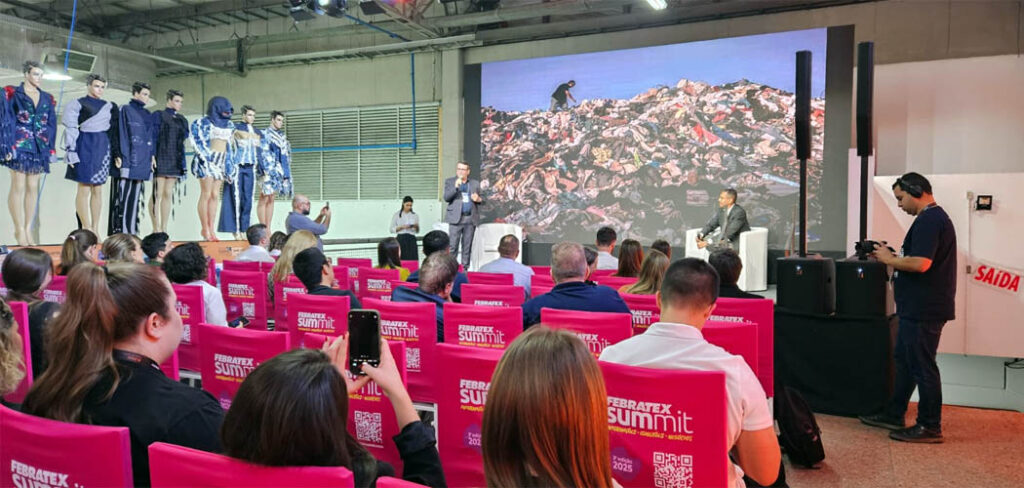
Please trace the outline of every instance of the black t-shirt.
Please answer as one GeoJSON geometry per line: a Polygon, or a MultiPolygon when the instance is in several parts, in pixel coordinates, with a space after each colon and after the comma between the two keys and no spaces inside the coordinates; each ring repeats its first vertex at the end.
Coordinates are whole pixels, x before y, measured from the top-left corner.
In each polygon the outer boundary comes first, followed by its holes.
{"type": "Polygon", "coordinates": [[[309,295],[330,296],[348,296],[350,299],[350,309],[359,309],[363,307],[360,301],[351,291],[334,289],[323,285],[319,285],[307,291],[309,295]]]}
{"type": "Polygon", "coordinates": [[[107,374],[92,388],[86,397],[82,410],[83,423],[107,426],[127,426],[130,432],[133,477],[135,486],[150,486],[148,446],[155,442],[163,442],[211,452],[221,452],[219,432],[225,414],[219,403],[211,394],[175,381],[165,376],[163,372],[145,362],[139,363],[118,359],[116,363],[120,374],[120,383],[110,399],[103,400],[112,382],[112,376],[107,374]]]}
{"type": "Polygon", "coordinates": [[[567,100],[567,92],[572,88],[566,83],[562,83],[564,84],[559,85],[551,96],[556,100],[561,103],[565,103],[567,100]]]}
{"type": "Polygon", "coordinates": [[[949,216],[941,207],[933,206],[925,209],[917,217],[908,231],[902,246],[902,255],[906,257],[921,257],[931,259],[933,264],[925,273],[898,271],[894,272],[894,291],[897,313],[902,318],[921,321],[944,321],[953,320],[955,313],[954,297],[956,292],[957,250],[955,230],[949,216]]]}

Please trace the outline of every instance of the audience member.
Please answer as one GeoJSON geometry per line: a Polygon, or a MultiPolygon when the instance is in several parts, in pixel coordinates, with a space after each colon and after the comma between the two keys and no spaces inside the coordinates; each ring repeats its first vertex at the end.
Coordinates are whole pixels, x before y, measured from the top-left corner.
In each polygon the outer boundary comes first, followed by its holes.
{"type": "Polygon", "coordinates": [[[530,294],[531,278],[535,272],[532,269],[516,261],[520,253],[520,241],[514,234],[508,234],[501,238],[498,246],[499,258],[488,263],[482,266],[478,271],[490,273],[505,273],[512,274],[514,279],[514,285],[522,287],[525,291],[528,298],[530,294]]]}
{"type": "Polygon", "coordinates": [[[664,275],[669,266],[669,258],[657,250],[651,250],[644,259],[641,268],[638,279],[635,283],[622,286],[619,290],[620,293],[636,294],[641,295],[654,295],[660,290],[664,275]]]}
{"type": "Polygon", "coordinates": [[[71,232],[63,243],[60,258],[60,267],[57,275],[66,276],[75,265],[85,262],[97,262],[99,257],[100,250],[99,241],[95,233],[87,229],[78,229],[71,232]]]}
{"type": "Polygon", "coordinates": [[[651,246],[651,250],[656,250],[661,252],[667,257],[671,260],[672,250],[670,245],[667,241],[662,239],[658,239],[653,242],[651,246]]]}
{"type": "Polygon", "coordinates": [[[618,270],[618,260],[611,254],[616,244],[617,239],[617,235],[614,229],[606,226],[600,228],[597,232],[595,245],[597,249],[598,253],[597,269],[602,269],[618,270]]]}
{"type": "Polygon", "coordinates": [[[267,249],[269,254],[273,258],[279,257],[288,238],[286,233],[280,231],[276,231],[271,235],[267,249]]]}
{"type": "Polygon", "coordinates": [[[190,242],[179,245],[170,251],[165,257],[162,267],[170,283],[202,287],[205,313],[205,324],[227,326],[226,309],[220,290],[206,281],[208,270],[208,260],[199,244],[194,242],[190,242]]]}
{"type": "Polygon", "coordinates": [[[22,339],[17,330],[17,322],[9,305],[0,296],[0,405],[10,408],[18,409],[18,405],[4,401],[4,396],[15,391],[25,376],[22,346],[22,339]]]}
{"type": "Polygon", "coordinates": [[[312,233],[308,231],[302,230],[294,233],[290,235],[282,250],[281,256],[279,256],[267,277],[268,283],[267,282],[268,290],[267,295],[268,303],[273,303],[275,298],[274,282],[279,282],[283,283],[287,282],[288,276],[293,270],[293,262],[294,258],[299,252],[312,247],[317,247],[318,238],[312,233]]]}
{"type": "Polygon", "coordinates": [[[675,369],[724,372],[726,377],[728,440],[736,465],[729,472],[730,487],[744,487],[743,473],[761,485],[771,485],[776,479],[780,470],[780,452],[773,426],[773,419],[763,390],[755,375],[742,357],[733,355],[703,340],[701,330],[713,311],[718,292],[719,278],[713,267],[701,259],[686,258],[673,263],[667,271],[660,290],[656,295],[661,314],[661,321],[651,325],[646,332],[606,348],[600,357],[602,361],[660,369],[675,369]]]}
{"type": "Polygon", "coordinates": [[[607,398],[601,372],[597,362],[582,341],[571,332],[538,326],[520,335],[506,350],[496,368],[489,388],[482,424],[482,452],[487,485],[493,487],[597,487],[610,488],[615,485],[612,479],[607,414],[607,398]]]}
{"type": "Polygon", "coordinates": [[[142,239],[141,247],[146,259],[146,263],[157,266],[161,266],[165,255],[173,248],[173,244],[170,240],[168,234],[164,232],[155,232],[142,239]]]}
{"type": "Polygon", "coordinates": [[[587,274],[586,281],[589,283],[594,283],[591,281],[591,277],[596,270],[597,266],[598,252],[589,247],[584,247],[584,251],[587,264],[587,274]]]}
{"type": "Polygon", "coordinates": [[[743,267],[742,260],[736,251],[730,248],[723,248],[714,250],[709,256],[708,261],[712,267],[716,270],[720,278],[719,293],[719,297],[734,298],[758,299],[764,297],[743,291],[738,287],[737,282],[743,267]]]}
{"type": "Polygon", "coordinates": [[[641,244],[637,241],[633,239],[625,239],[619,249],[618,271],[611,276],[631,278],[638,277],[643,259],[643,250],[641,244]]]}
{"type": "Polygon", "coordinates": [[[8,290],[7,301],[25,302],[28,306],[29,318],[29,336],[33,378],[37,378],[45,371],[47,364],[44,343],[46,335],[45,331],[60,308],[59,304],[43,300],[42,293],[52,279],[52,260],[47,252],[34,248],[22,248],[12,251],[4,260],[2,266],[3,281],[8,290]]]}
{"type": "Polygon", "coordinates": [[[356,487],[373,487],[380,476],[395,476],[394,467],[373,457],[352,435],[347,427],[349,415],[348,394],[356,392],[372,378],[391,402],[400,432],[393,440],[404,463],[402,479],[431,487],[446,487],[433,429],[421,422],[403,383],[386,342],[381,341],[381,363],[377,369],[364,363],[362,368],[367,375],[353,381],[348,375],[347,336],[341,336],[322,351],[311,349],[295,349],[276,356],[258,366],[242,383],[220,430],[225,454],[252,463],[271,466],[342,466],[352,471],[356,487]]]}
{"type": "Polygon", "coordinates": [[[333,288],[336,282],[332,264],[319,249],[312,247],[298,253],[293,260],[293,269],[295,276],[303,283],[309,295],[334,296],[348,296],[350,300],[350,309],[362,308],[362,304],[351,291],[333,288]]]}
{"type": "Polygon", "coordinates": [[[400,245],[396,237],[388,237],[379,242],[377,249],[377,269],[388,269],[399,270],[399,279],[404,282],[410,274],[409,270],[401,266],[401,254],[400,245]]]}
{"type": "Polygon", "coordinates": [[[524,328],[540,322],[541,308],[547,308],[600,312],[608,312],[631,313],[628,307],[614,289],[585,282],[587,268],[583,247],[577,243],[561,242],[552,247],[551,275],[555,285],[549,292],[530,299],[523,304],[524,328]]]}
{"type": "MultiPolygon", "coordinates": [[[[424,259],[424,264],[427,257],[436,252],[442,252],[450,255],[450,238],[446,232],[438,230],[434,230],[426,234],[423,238],[422,244],[424,259]]],[[[458,272],[455,279],[453,289],[451,294],[453,302],[461,302],[461,285],[468,282],[468,278],[464,272],[458,272]]],[[[419,269],[410,274],[406,281],[415,283],[419,281],[420,271],[419,269]]]]}
{"type": "Polygon", "coordinates": [[[145,260],[140,243],[135,236],[123,233],[118,233],[107,237],[103,243],[101,251],[103,258],[106,263],[135,263],[144,264],[145,260]]]}
{"type": "Polygon", "coordinates": [[[267,247],[270,241],[270,235],[267,226],[263,224],[253,224],[246,231],[246,238],[250,246],[242,251],[236,256],[235,260],[243,262],[261,262],[274,263],[274,259],[268,251],[267,247]]]}
{"type": "Polygon", "coordinates": [[[292,204],[292,210],[285,219],[286,229],[290,235],[302,230],[310,231],[316,237],[316,244],[319,249],[323,249],[322,241],[320,236],[327,233],[331,222],[331,209],[327,206],[323,207],[315,221],[309,218],[311,202],[305,195],[297,194],[293,197],[292,204]]]}
{"type": "Polygon", "coordinates": [[[437,342],[443,342],[443,305],[450,300],[456,277],[458,273],[458,264],[448,252],[436,252],[428,256],[419,270],[421,274],[418,288],[413,289],[405,286],[397,287],[392,291],[392,302],[421,302],[434,303],[436,307],[437,342]]]}
{"type": "Polygon", "coordinates": [[[182,319],[176,310],[175,295],[163,273],[151,266],[126,263],[114,263],[102,268],[92,264],[79,264],[69,273],[67,300],[48,332],[48,346],[51,353],[49,368],[33,386],[25,400],[24,411],[29,414],[60,421],[98,425],[128,427],[130,432],[132,470],[135,486],[150,486],[148,446],[155,442],[165,442],[213,452],[221,451],[217,434],[223,418],[223,411],[217,400],[209,393],[169,379],[157,365],[170,358],[178,346],[183,333],[182,319]]]}

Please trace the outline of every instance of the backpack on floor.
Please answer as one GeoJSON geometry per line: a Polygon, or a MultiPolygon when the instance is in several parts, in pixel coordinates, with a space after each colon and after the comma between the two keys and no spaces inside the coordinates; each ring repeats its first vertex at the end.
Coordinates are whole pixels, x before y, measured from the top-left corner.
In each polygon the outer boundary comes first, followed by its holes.
{"type": "Polygon", "coordinates": [[[820,432],[813,413],[801,394],[796,390],[787,386],[776,388],[774,415],[779,427],[779,445],[788,456],[792,464],[810,468],[825,458],[820,432]]]}

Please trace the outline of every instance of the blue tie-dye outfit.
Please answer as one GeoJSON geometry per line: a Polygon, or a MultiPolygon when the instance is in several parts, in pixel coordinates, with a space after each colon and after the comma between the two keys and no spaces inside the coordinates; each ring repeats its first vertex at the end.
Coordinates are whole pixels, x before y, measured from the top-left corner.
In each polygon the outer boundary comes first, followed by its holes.
{"type": "Polygon", "coordinates": [[[233,181],[236,169],[235,162],[235,155],[236,149],[233,139],[235,126],[230,119],[233,109],[229,101],[223,97],[214,97],[210,100],[206,117],[192,122],[189,136],[194,148],[195,152],[191,167],[193,175],[200,179],[210,177],[219,180],[233,181]]]}
{"type": "Polygon", "coordinates": [[[292,192],[290,165],[290,159],[291,149],[284,133],[269,127],[263,132],[263,157],[257,174],[264,178],[262,184],[262,194],[269,195],[276,193],[286,196],[290,196],[292,192]]]}
{"type": "Polygon", "coordinates": [[[56,101],[52,95],[40,89],[38,106],[26,93],[23,84],[18,86],[5,86],[0,107],[0,165],[22,173],[32,174],[49,173],[49,165],[54,160],[57,118],[55,112],[56,101]]]}
{"type": "Polygon", "coordinates": [[[237,147],[236,156],[236,163],[237,173],[230,183],[225,185],[221,211],[218,226],[218,232],[245,232],[249,226],[253,201],[254,179],[254,170],[262,155],[262,132],[249,124],[241,123],[235,125],[235,131],[233,137],[237,147]]]}

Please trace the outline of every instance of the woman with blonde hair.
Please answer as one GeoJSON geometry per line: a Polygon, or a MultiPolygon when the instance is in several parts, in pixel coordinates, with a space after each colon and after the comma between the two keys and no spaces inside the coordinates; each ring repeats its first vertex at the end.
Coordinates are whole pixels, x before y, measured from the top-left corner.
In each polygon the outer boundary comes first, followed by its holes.
{"type": "Polygon", "coordinates": [[[487,397],[482,423],[482,448],[485,474],[488,487],[586,487],[607,488],[615,486],[611,473],[606,391],[598,363],[581,340],[570,332],[535,325],[518,337],[506,350],[495,370],[487,397]]]}
{"type": "Polygon", "coordinates": [[[654,295],[659,291],[665,274],[670,264],[667,256],[661,252],[656,250],[651,250],[644,259],[641,267],[638,279],[635,283],[622,286],[618,291],[622,293],[644,295],[654,295]]]}
{"type": "Polygon", "coordinates": [[[269,303],[273,303],[274,297],[274,282],[286,282],[289,275],[293,273],[292,268],[295,256],[302,251],[311,247],[317,247],[318,242],[316,235],[307,230],[300,230],[290,234],[279,256],[267,277],[268,285],[268,289],[267,298],[269,303]]]}
{"type": "Polygon", "coordinates": [[[128,263],[136,263],[143,264],[145,261],[145,257],[141,247],[141,240],[132,235],[124,233],[120,233],[109,236],[105,239],[102,246],[102,253],[106,263],[115,263],[119,262],[128,263]]]}
{"type": "Polygon", "coordinates": [[[618,271],[611,276],[632,278],[638,276],[644,256],[642,247],[640,243],[633,239],[625,239],[619,248],[618,271]]]}
{"type": "Polygon", "coordinates": [[[25,376],[24,360],[22,350],[22,339],[17,330],[17,323],[9,305],[0,297],[0,404],[11,408],[16,406],[3,401],[3,396],[14,391],[25,376]]]}

